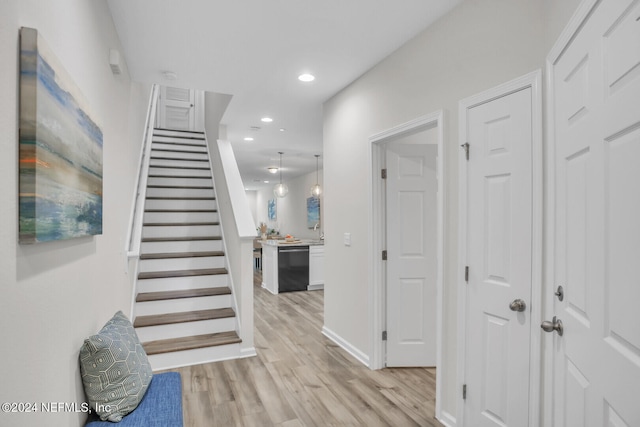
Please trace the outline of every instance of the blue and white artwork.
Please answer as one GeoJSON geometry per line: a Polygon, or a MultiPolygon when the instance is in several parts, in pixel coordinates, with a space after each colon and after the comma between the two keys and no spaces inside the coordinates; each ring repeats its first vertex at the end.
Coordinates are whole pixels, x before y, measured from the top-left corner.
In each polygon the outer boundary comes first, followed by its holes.
{"type": "Polygon", "coordinates": [[[268,220],[271,221],[275,221],[277,218],[277,210],[276,199],[269,199],[268,202],[268,220]]]}
{"type": "Polygon", "coordinates": [[[20,116],[19,161],[19,243],[34,243],[102,234],[103,174],[103,135],[79,90],[34,28],[22,28],[20,48],[20,116]]]}
{"type": "Polygon", "coordinates": [[[320,199],[315,197],[310,197],[306,199],[307,203],[307,228],[313,228],[320,223],[320,199]]]}

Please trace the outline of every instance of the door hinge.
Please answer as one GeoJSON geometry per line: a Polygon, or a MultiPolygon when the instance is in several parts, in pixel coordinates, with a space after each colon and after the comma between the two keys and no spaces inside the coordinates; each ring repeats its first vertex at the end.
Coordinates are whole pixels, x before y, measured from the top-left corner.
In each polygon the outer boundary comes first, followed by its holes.
{"type": "Polygon", "coordinates": [[[387,169],[385,168],[383,169],[381,169],[381,178],[383,179],[387,179],[387,169]]]}
{"type": "Polygon", "coordinates": [[[470,144],[467,141],[467,143],[461,145],[461,146],[465,151],[465,155],[467,162],[469,159],[470,144]]]}
{"type": "Polygon", "coordinates": [[[468,284],[469,280],[469,266],[465,266],[465,274],[464,272],[465,282],[467,282],[468,284]]]}
{"type": "Polygon", "coordinates": [[[462,389],[462,394],[463,400],[466,399],[467,391],[467,385],[465,384],[463,384],[462,389]]]}
{"type": "Polygon", "coordinates": [[[387,258],[387,250],[383,250],[382,253],[382,260],[385,260],[386,262],[387,258]]]}
{"type": "Polygon", "coordinates": [[[387,340],[387,331],[383,331],[382,334],[382,340],[385,341],[387,340]]]}

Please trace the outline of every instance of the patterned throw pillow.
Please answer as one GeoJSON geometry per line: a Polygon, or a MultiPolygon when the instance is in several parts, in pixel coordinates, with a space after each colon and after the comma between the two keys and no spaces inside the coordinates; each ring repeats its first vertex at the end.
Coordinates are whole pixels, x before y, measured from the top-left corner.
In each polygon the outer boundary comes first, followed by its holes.
{"type": "Polygon", "coordinates": [[[146,354],[139,340],[131,323],[120,310],[105,325],[99,333],[86,339],[80,351],[80,363],[82,379],[86,396],[92,409],[104,420],[118,422],[127,414],[135,409],[143,397],[152,379],[152,370],[146,354]]]}

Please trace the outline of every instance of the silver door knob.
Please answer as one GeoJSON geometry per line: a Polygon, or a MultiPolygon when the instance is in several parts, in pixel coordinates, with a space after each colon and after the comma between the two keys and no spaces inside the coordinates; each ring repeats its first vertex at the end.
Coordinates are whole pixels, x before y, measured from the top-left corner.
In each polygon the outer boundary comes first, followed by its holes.
{"type": "Polygon", "coordinates": [[[563,335],[563,325],[562,321],[555,316],[554,316],[551,322],[547,321],[543,321],[541,325],[541,328],[546,332],[551,332],[556,331],[560,337],[561,336],[563,335]]]}
{"type": "Polygon", "coordinates": [[[521,299],[515,299],[515,300],[511,302],[509,306],[510,310],[517,312],[521,312],[525,311],[526,307],[526,303],[521,299]]]}

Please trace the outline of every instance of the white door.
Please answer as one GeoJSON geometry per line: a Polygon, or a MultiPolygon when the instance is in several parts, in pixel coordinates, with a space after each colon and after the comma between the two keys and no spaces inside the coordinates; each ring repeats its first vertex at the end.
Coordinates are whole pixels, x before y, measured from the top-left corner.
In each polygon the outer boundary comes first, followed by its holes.
{"type": "Polygon", "coordinates": [[[422,131],[386,145],[386,169],[387,255],[387,355],[386,366],[436,366],[437,237],[437,191],[438,187],[436,166],[439,146],[425,143],[428,131],[422,131]]]}
{"type": "Polygon", "coordinates": [[[563,336],[554,331],[545,337],[553,346],[553,418],[555,427],[612,426],[640,426],[640,276],[638,272],[640,257],[640,3],[636,0],[603,0],[583,3],[586,18],[574,27],[578,29],[555,57],[551,56],[553,123],[553,147],[555,151],[554,206],[555,225],[553,289],[560,285],[564,288],[563,300],[554,297],[553,313],[563,324],[563,336]]]}
{"type": "Polygon", "coordinates": [[[467,109],[466,132],[468,144],[466,234],[468,274],[466,289],[466,337],[464,366],[466,390],[464,405],[464,425],[476,427],[489,426],[527,426],[529,422],[530,342],[531,338],[533,173],[532,88],[528,87],[467,109]]]}
{"type": "Polygon", "coordinates": [[[195,93],[193,90],[163,86],[160,91],[160,95],[158,109],[158,127],[166,129],[195,131],[195,103],[196,105],[195,93]]]}

